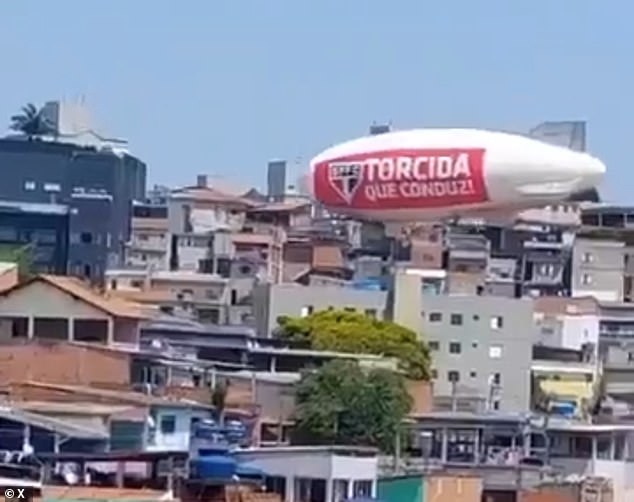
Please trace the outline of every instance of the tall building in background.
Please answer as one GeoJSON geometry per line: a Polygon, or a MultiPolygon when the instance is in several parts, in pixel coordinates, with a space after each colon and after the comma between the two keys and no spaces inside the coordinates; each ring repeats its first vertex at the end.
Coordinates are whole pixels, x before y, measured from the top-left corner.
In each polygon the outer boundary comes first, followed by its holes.
{"type": "Polygon", "coordinates": [[[283,201],[286,190],[286,161],[282,160],[272,160],[268,162],[267,171],[267,195],[270,201],[283,201]]]}
{"type": "Polygon", "coordinates": [[[377,135],[387,133],[391,131],[391,127],[390,124],[379,124],[373,123],[370,127],[369,131],[370,135],[377,135]]]}
{"type": "Polygon", "coordinates": [[[129,241],[132,201],[146,199],[146,165],[128,152],[123,140],[109,140],[94,132],[88,123],[88,113],[80,113],[82,104],[74,104],[67,112],[64,103],[47,103],[41,113],[49,116],[48,121],[55,132],[48,136],[29,137],[19,134],[0,139],[0,161],[4,174],[0,189],[0,201],[7,203],[49,204],[68,207],[69,221],[68,272],[95,281],[100,281],[107,267],[122,262],[124,246],[129,241]]]}

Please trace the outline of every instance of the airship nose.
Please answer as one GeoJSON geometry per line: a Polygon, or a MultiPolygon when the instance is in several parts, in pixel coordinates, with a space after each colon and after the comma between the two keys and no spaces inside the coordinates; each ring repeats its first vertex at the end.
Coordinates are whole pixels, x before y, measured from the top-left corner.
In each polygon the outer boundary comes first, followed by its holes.
{"type": "Polygon", "coordinates": [[[577,162],[576,163],[576,167],[578,171],[578,175],[582,178],[580,189],[585,189],[596,188],[601,183],[606,172],[606,166],[602,161],[588,154],[580,154],[577,162]]]}
{"type": "Polygon", "coordinates": [[[599,202],[600,198],[598,188],[602,181],[606,172],[606,166],[602,161],[588,154],[574,152],[574,157],[568,165],[573,169],[575,180],[573,190],[566,200],[570,202],[599,202]]]}

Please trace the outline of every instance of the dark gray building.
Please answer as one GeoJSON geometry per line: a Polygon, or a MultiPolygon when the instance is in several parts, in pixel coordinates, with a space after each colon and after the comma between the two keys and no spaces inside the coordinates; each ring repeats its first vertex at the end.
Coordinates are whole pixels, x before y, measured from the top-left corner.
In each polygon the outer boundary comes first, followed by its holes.
{"type": "Polygon", "coordinates": [[[104,148],[100,149],[72,144],[46,141],[17,139],[0,139],[0,164],[4,173],[0,189],[0,199],[30,203],[54,203],[68,205],[71,214],[69,233],[70,237],[69,254],[71,273],[87,277],[93,280],[100,280],[107,264],[121,260],[123,245],[128,241],[130,234],[131,201],[145,199],[146,181],[146,165],[134,156],[104,148]]]}
{"type": "Polygon", "coordinates": [[[0,201],[0,248],[2,252],[2,259],[15,258],[21,253],[26,253],[35,272],[43,273],[66,274],[68,263],[69,227],[69,209],[66,205],[52,204],[21,203],[0,201]]]}
{"type": "Polygon", "coordinates": [[[286,161],[282,160],[273,160],[268,162],[267,173],[267,195],[271,201],[283,201],[286,190],[286,161]]]}
{"type": "Polygon", "coordinates": [[[376,135],[388,133],[391,131],[391,126],[388,124],[379,124],[375,123],[370,126],[369,130],[369,134],[372,135],[376,135]]]}

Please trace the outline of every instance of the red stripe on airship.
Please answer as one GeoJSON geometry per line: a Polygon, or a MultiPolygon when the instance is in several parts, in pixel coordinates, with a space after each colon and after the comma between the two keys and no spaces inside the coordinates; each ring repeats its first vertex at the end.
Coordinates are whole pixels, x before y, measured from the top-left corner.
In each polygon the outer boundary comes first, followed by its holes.
{"type": "Polygon", "coordinates": [[[320,162],[314,166],[313,179],[316,198],[326,206],[359,209],[392,209],[429,208],[480,203],[489,201],[484,174],[485,149],[400,149],[377,152],[353,154],[320,162]]]}

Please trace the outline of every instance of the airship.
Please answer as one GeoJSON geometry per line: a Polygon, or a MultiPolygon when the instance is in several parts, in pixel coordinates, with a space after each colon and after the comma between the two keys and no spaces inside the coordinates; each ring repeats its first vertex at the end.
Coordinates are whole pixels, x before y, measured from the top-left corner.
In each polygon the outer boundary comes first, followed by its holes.
{"type": "Polygon", "coordinates": [[[363,220],[404,223],[471,217],[484,218],[517,213],[523,210],[571,201],[582,201],[588,193],[594,193],[605,175],[606,167],[600,160],[588,154],[516,134],[476,129],[419,129],[389,132],[384,134],[364,137],[332,146],[311,160],[311,181],[314,198],[331,213],[363,220]]]}

